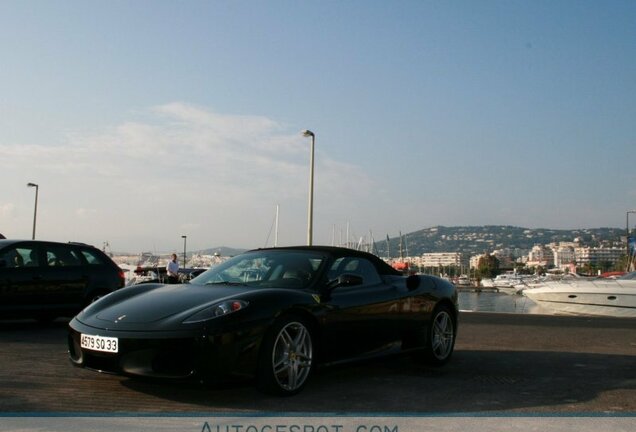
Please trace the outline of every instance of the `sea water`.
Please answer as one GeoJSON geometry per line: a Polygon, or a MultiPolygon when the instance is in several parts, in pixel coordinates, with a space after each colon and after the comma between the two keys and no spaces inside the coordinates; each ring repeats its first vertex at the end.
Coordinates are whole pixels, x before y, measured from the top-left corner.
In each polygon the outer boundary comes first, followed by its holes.
{"type": "Polygon", "coordinates": [[[486,312],[515,313],[521,313],[550,314],[546,310],[540,307],[530,299],[524,296],[518,295],[512,295],[496,292],[483,292],[463,291],[459,290],[459,309],[463,311],[486,312]]]}

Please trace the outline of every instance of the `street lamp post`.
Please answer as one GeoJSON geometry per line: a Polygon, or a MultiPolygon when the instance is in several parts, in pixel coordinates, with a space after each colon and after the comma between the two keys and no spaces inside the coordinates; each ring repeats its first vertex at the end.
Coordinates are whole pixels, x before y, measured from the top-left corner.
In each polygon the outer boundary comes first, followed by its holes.
{"type": "Polygon", "coordinates": [[[32,183],[31,182],[27,184],[27,187],[34,187],[35,189],[35,198],[34,215],[33,222],[32,239],[35,240],[37,212],[38,196],[39,188],[38,184],[32,183]]]}
{"type": "Polygon", "coordinates": [[[312,238],[313,234],[313,206],[314,184],[314,158],[315,136],[314,132],[307,130],[302,131],[304,137],[311,137],[310,160],[309,188],[308,220],[307,237],[307,244],[311,247],[313,240],[312,238]]]}
{"type": "Polygon", "coordinates": [[[186,246],[187,236],[185,235],[180,236],[183,238],[184,242],[183,259],[183,268],[187,267],[186,266],[186,246]]]}

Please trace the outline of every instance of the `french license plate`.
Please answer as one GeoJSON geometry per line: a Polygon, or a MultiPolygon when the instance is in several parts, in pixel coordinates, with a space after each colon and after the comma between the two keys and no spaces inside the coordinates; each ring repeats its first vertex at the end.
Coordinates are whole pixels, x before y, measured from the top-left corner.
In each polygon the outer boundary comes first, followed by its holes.
{"type": "Polygon", "coordinates": [[[89,350],[105,352],[116,353],[118,352],[118,338],[97,336],[93,335],[81,334],[81,347],[89,350]]]}

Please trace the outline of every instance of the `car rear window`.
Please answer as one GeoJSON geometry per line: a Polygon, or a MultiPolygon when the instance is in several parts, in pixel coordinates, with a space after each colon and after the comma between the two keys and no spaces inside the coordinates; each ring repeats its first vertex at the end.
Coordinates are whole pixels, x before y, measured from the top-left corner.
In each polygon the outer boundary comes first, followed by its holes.
{"type": "Polygon", "coordinates": [[[93,251],[89,250],[82,250],[81,252],[85,258],[89,265],[99,265],[104,264],[104,261],[102,257],[98,254],[93,251]]]}
{"type": "Polygon", "coordinates": [[[66,246],[60,245],[47,245],[45,248],[46,258],[48,266],[82,266],[82,261],[78,252],[75,250],[66,246]]]}

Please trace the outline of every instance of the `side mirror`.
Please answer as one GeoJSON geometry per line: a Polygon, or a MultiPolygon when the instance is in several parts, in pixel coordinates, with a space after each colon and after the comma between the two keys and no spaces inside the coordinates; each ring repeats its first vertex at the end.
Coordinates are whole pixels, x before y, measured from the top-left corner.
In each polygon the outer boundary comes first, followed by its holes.
{"type": "Polygon", "coordinates": [[[338,287],[347,286],[355,286],[363,284],[363,278],[359,276],[351,274],[343,274],[337,277],[339,278],[330,281],[327,285],[330,291],[338,287]]]}
{"type": "Polygon", "coordinates": [[[335,279],[331,280],[327,283],[323,292],[322,293],[322,297],[324,301],[328,301],[331,299],[331,295],[332,291],[339,287],[347,286],[354,286],[363,284],[363,278],[359,276],[351,274],[342,274],[335,279]]]}

